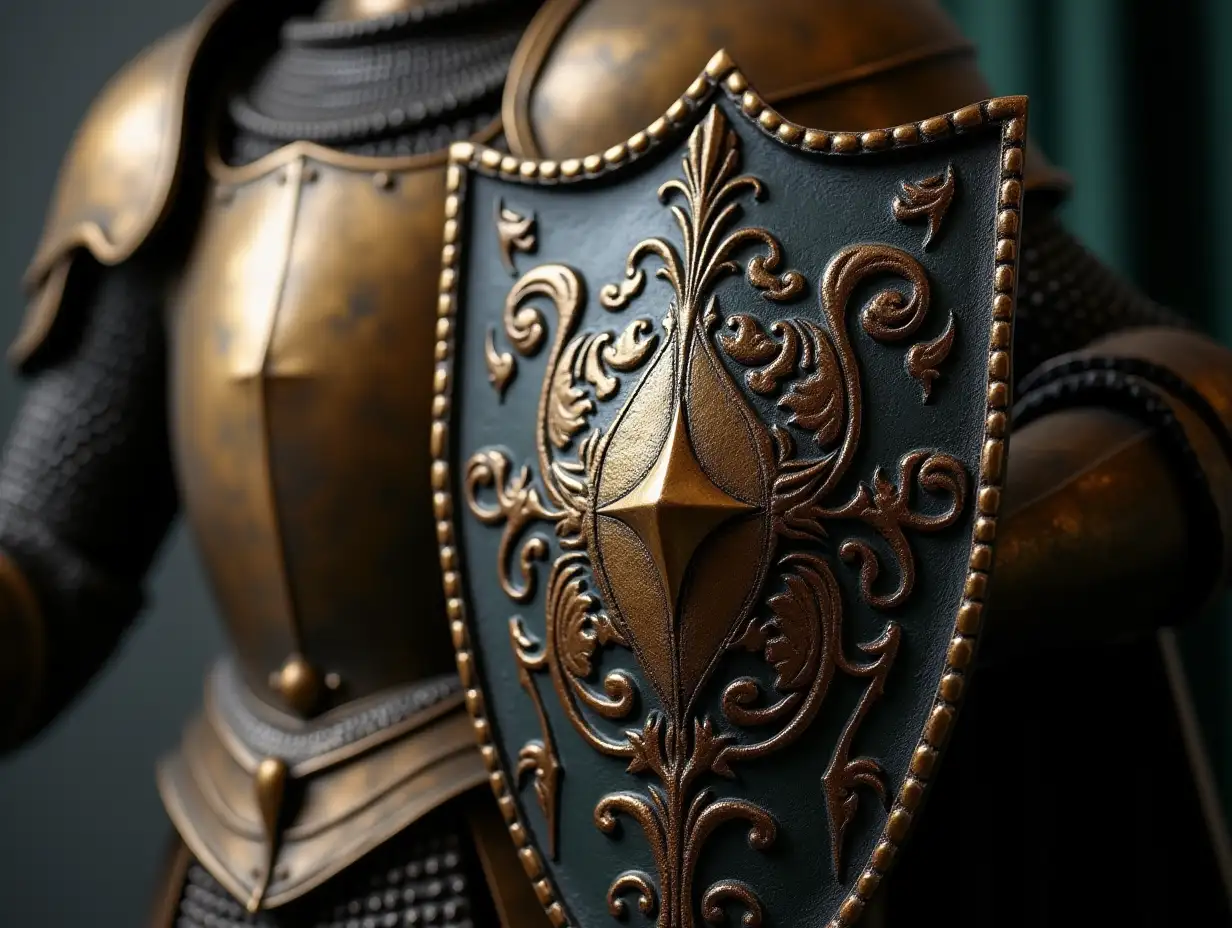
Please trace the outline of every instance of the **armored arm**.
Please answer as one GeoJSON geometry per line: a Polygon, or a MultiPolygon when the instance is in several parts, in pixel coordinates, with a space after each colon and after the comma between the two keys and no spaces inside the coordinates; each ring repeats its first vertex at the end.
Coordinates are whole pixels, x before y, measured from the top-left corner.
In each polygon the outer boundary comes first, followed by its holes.
{"type": "Polygon", "coordinates": [[[1223,584],[1228,574],[1225,549],[1229,511],[1229,417],[1232,406],[1232,354],[1123,283],[1066,232],[1049,209],[1040,205],[1024,230],[1016,352],[1018,398],[991,605],[992,615],[981,651],[988,662],[1029,653],[1051,645],[1071,647],[1137,637],[1192,617],[1223,584]]]}
{"type": "Polygon", "coordinates": [[[165,359],[157,279],[141,261],[105,270],[82,259],[65,294],[66,308],[36,355],[24,367],[31,381],[0,463],[0,635],[0,669],[2,746],[11,747],[49,722],[83,686],[106,659],[141,605],[141,582],[175,513],[176,497],[169,456],[165,410],[165,359]]]}
{"type": "Polygon", "coordinates": [[[188,65],[198,35],[187,29],[158,42],[120,72],[94,102],[65,157],[43,234],[24,281],[31,299],[26,318],[9,354],[30,385],[0,461],[0,749],[14,747],[52,719],[103,663],[141,606],[140,583],[173,517],[176,504],[167,433],[162,294],[175,247],[167,231],[173,188],[183,192],[178,143],[188,65]]]}

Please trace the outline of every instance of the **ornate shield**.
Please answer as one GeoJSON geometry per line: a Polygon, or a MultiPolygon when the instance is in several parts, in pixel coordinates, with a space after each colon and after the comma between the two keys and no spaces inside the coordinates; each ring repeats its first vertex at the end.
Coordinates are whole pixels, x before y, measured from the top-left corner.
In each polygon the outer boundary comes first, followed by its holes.
{"type": "Polygon", "coordinates": [[[528,162],[465,144],[452,150],[440,306],[434,460],[441,558],[458,663],[491,782],[530,879],[554,924],[594,928],[620,921],[678,928],[728,923],[772,926],[849,925],[858,917],[907,834],[952,723],[972,657],[987,585],[1006,448],[1010,338],[1026,100],[1002,97],[886,132],[832,133],[792,125],[768,107],[721,52],[660,121],[601,155],[564,163],[528,162]]]}

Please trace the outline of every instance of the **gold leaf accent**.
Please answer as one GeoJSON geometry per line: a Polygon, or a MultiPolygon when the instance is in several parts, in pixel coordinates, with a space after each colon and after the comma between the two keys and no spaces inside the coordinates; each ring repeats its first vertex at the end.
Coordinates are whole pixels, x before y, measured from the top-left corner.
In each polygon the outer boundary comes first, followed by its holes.
{"type": "Polygon", "coordinates": [[[902,194],[894,199],[892,210],[896,220],[906,223],[924,219],[927,223],[923,246],[926,250],[930,247],[952,202],[956,186],[953,164],[947,166],[945,174],[928,177],[916,182],[901,181],[902,194]]]}

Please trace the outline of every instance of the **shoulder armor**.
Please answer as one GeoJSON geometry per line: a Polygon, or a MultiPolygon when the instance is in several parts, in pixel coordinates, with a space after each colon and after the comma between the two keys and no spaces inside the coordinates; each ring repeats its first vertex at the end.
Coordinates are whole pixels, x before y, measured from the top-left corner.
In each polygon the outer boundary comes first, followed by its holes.
{"type": "MultiPolygon", "coordinates": [[[[881,128],[911,122],[955,109],[993,95],[975,64],[974,48],[934,0],[774,0],[754,7],[744,0],[548,0],[529,28],[513,60],[503,102],[503,122],[512,151],[519,156],[553,159],[585,155],[617,144],[661,116],[719,49],[727,50],[769,104],[797,123],[832,130],[881,128]]],[[[1027,162],[1028,186],[1063,191],[1065,179],[1036,152],[1027,162]]]]}
{"type": "Polygon", "coordinates": [[[83,248],[104,266],[123,263],[145,242],[166,214],[180,167],[185,99],[189,75],[204,40],[232,0],[215,0],[195,21],[158,40],[122,69],[105,87],[86,114],[63,161],[40,243],[22,281],[31,302],[20,331],[10,350],[10,360],[23,364],[44,341],[59,308],[73,256],[83,248]]]}

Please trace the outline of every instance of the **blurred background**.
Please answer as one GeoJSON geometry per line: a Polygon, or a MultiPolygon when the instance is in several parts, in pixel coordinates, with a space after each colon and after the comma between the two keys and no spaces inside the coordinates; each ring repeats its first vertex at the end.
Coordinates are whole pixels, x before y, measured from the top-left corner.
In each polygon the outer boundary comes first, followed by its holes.
{"type": "MultiPolygon", "coordinates": [[[[1030,93],[1032,131],[1053,159],[1072,174],[1076,186],[1065,219],[1101,256],[1160,300],[1174,305],[1226,340],[1232,341],[1232,300],[1225,263],[1232,260],[1232,2],[1215,0],[943,0],[981,50],[982,65],[997,93],[1030,93]]],[[[129,926],[143,921],[168,828],[154,789],[153,762],[177,738],[181,722],[198,701],[202,670],[222,645],[201,573],[181,529],[168,544],[150,587],[151,607],[117,659],[58,724],[28,750],[0,764],[0,925],[129,926]]],[[[201,0],[3,0],[0,11],[0,193],[5,215],[0,230],[0,338],[14,334],[23,309],[17,282],[33,251],[61,156],[90,101],[108,77],[145,45],[196,13],[201,0]]],[[[1232,628],[1219,611],[1185,631],[1184,641],[1215,766],[1227,795],[1232,796],[1232,736],[1232,698],[1225,669],[1232,664],[1232,628]]],[[[0,430],[10,423],[21,392],[11,376],[0,373],[0,430]]]]}

